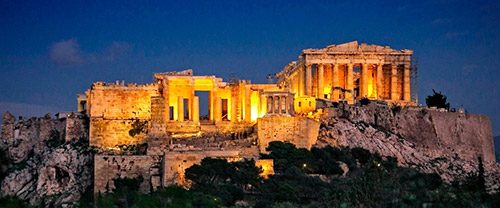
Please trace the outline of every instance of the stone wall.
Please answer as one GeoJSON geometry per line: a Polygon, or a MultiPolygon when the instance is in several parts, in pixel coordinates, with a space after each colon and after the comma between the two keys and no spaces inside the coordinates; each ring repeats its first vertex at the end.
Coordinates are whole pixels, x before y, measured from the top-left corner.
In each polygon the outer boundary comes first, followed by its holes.
{"type": "Polygon", "coordinates": [[[151,108],[152,104],[151,99],[159,95],[158,88],[155,84],[145,85],[137,85],[131,84],[127,85],[121,84],[109,84],[97,82],[93,84],[91,88],[87,92],[88,106],[88,110],[90,117],[90,145],[101,147],[113,147],[120,145],[142,143],[143,136],[131,137],[128,132],[131,128],[131,124],[136,120],[145,121],[150,121],[152,112],[151,108]]]}
{"type": "Polygon", "coordinates": [[[174,152],[169,152],[165,153],[163,182],[166,186],[175,184],[187,186],[190,184],[185,178],[185,170],[195,164],[200,163],[203,158],[208,157],[221,158],[226,159],[229,161],[236,161],[242,159],[239,151],[224,151],[196,151],[174,152]]]}
{"type": "Polygon", "coordinates": [[[272,141],[278,141],[287,142],[291,143],[295,145],[299,148],[305,148],[310,149],[316,142],[318,134],[320,123],[312,119],[304,117],[273,116],[259,118],[257,123],[258,143],[260,152],[264,152],[268,145],[272,141]]]}
{"type": "Polygon", "coordinates": [[[129,135],[129,131],[133,128],[132,125],[136,120],[124,119],[119,120],[114,118],[113,120],[98,118],[91,118],[90,121],[91,124],[89,132],[90,136],[90,144],[91,146],[111,148],[116,148],[117,145],[128,145],[144,143],[145,141],[146,135],[140,134],[133,136],[129,135]]]}
{"type": "Polygon", "coordinates": [[[93,84],[91,88],[87,93],[89,113],[92,118],[97,117],[108,119],[150,119],[151,113],[151,97],[155,96],[159,96],[157,86],[152,84],[150,85],[124,85],[106,84],[98,82],[93,84]]]}
{"type": "Polygon", "coordinates": [[[84,117],[81,115],[75,113],[71,113],[66,117],[65,130],[65,141],[69,142],[70,141],[74,141],[84,139],[82,140],[87,140],[88,138],[88,118],[84,117]]]}
{"type": "Polygon", "coordinates": [[[162,156],[138,155],[96,155],[94,158],[94,193],[102,193],[111,191],[115,188],[113,179],[120,178],[136,178],[142,175],[143,181],[140,185],[140,191],[144,193],[148,193],[153,190],[155,190],[159,187],[161,187],[161,176],[162,156]]]}

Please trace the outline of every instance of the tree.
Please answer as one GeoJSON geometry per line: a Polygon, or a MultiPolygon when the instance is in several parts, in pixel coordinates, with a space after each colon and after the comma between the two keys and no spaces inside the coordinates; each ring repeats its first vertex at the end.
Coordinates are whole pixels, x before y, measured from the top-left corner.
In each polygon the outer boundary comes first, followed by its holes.
{"type": "Polygon", "coordinates": [[[11,159],[10,159],[6,150],[0,148],[0,182],[7,176],[9,172],[9,168],[11,167],[12,163],[11,159]]]}
{"type": "Polygon", "coordinates": [[[191,190],[205,194],[214,196],[214,199],[219,200],[223,204],[227,206],[233,205],[235,201],[244,199],[244,190],[249,184],[253,187],[258,186],[262,179],[259,175],[261,171],[259,168],[255,167],[255,160],[246,160],[230,163],[223,159],[209,158],[204,158],[199,165],[197,164],[192,166],[185,171],[186,178],[192,181],[192,186],[191,190]]]}
{"type": "Polygon", "coordinates": [[[426,101],[427,106],[429,107],[433,107],[449,109],[450,107],[450,103],[447,102],[447,97],[440,92],[436,92],[433,88],[433,95],[427,96],[426,101]]]}

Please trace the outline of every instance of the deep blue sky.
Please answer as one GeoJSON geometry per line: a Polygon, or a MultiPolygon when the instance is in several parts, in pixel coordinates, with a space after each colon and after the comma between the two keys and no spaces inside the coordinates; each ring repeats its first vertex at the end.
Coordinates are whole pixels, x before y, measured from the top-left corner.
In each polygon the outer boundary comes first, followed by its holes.
{"type": "Polygon", "coordinates": [[[74,1],[0,1],[0,111],[10,110],[17,114],[40,115],[47,111],[70,111],[76,108],[76,94],[88,88],[92,82],[121,80],[144,83],[151,81],[153,72],[180,70],[191,67],[197,74],[215,74],[224,78],[237,77],[250,80],[254,83],[266,82],[265,75],[280,71],[284,65],[297,58],[303,48],[316,48],[355,40],[372,44],[388,45],[397,49],[413,49],[418,60],[420,102],[435,89],[447,95],[453,106],[463,106],[470,112],[490,115],[495,134],[500,134],[500,81],[500,1],[458,1],[448,0],[410,1],[303,1],[189,1],[167,2],[91,1],[78,2],[74,1]]]}

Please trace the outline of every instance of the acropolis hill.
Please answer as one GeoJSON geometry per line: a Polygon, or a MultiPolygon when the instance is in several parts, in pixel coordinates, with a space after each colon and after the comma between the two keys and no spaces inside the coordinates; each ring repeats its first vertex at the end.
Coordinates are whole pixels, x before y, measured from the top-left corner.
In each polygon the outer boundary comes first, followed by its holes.
{"type": "Polygon", "coordinates": [[[477,161],[482,160],[486,165],[491,189],[498,185],[498,168],[495,161],[490,120],[485,116],[417,106],[415,88],[416,67],[412,66],[412,50],[398,50],[385,46],[362,44],[354,42],[328,46],[322,49],[304,49],[296,61],[292,61],[276,74],[277,83],[255,84],[248,80],[232,80],[228,82],[213,75],[196,75],[191,68],[183,71],[155,73],[153,82],[145,85],[130,84],[120,81],[113,83],[94,82],[85,93],[77,96],[77,112],[58,115],[56,119],[49,117],[16,120],[9,112],[4,115],[2,129],[2,145],[16,162],[29,160],[30,151],[55,161],[30,166],[8,176],[2,183],[2,194],[18,196],[35,201],[45,197],[73,190],[74,194],[60,195],[60,201],[73,202],[88,184],[93,184],[94,193],[110,191],[114,187],[113,178],[143,176],[141,190],[146,192],[173,184],[188,186],[189,182],[184,177],[185,169],[207,157],[223,158],[232,161],[244,158],[254,158],[265,176],[273,174],[273,160],[259,158],[259,153],[264,153],[270,141],[289,142],[301,148],[319,147],[329,145],[336,147],[361,147],[385,156],[395,157],[401,165],[415,167],[424,172],[438,173],[446,182],[477,170],[477,161]],[[40,143],[55,135],[67,141],[82,140],[99,150],[95,155],[87,153],[85,157],[68,150],[53,151],[46,154],[40,143]],[[199,101],[202,93],[208,96],[206,104],[199,101]],[[130,146],[145,150],[130,153],[130,146]],[[59,179],[61,174],[65,176],[64,180],[59,179]],[[78,182],[82,178],[88,182],[78,182]]]}

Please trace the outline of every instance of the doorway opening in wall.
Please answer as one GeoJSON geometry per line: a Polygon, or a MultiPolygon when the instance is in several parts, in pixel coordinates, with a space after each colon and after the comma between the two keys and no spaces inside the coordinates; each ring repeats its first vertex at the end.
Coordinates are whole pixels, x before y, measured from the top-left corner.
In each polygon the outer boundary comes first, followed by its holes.
{"type": "Polygon", "coordinates": [[[190,115],[189,108],[190,110],[189,105],[189,99],[185,98],[183,100],[184,115],[184,119],[185,121],[189,120],[189,113],[190,115]]]}
{"type": "Polygon", "coordinates": [[[210,114],[210,104],[211,106],[210,99],[210,91],[195,91],[195,96],[197,96],[199,100],[199,107],[198,105],[199,111],[199,118],[200,124],[209,124],[211,123],[210,114]]]}
{"type": "Polygon", "coordinates": [[[221,117],[223,121],[229,121],[228,112],[228,99],[221,99],[221,104],[222,108],[221,110],[222,114],[221,116],[223,117],[221,117]]]}

